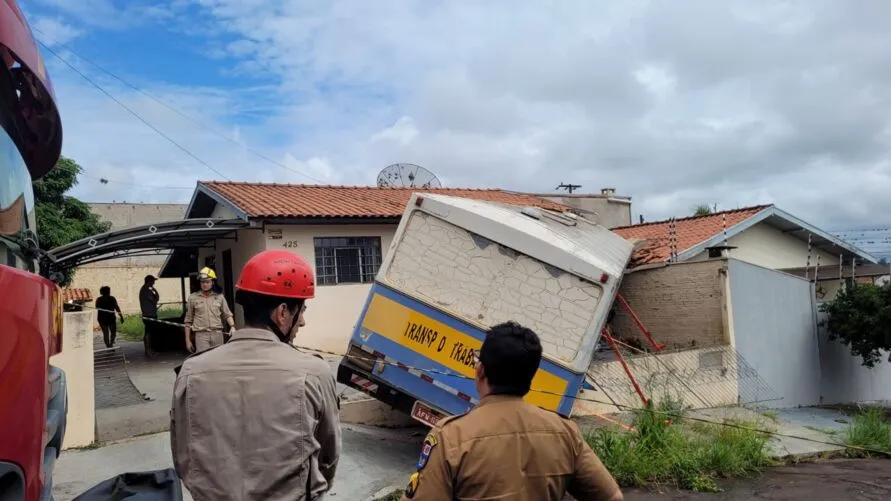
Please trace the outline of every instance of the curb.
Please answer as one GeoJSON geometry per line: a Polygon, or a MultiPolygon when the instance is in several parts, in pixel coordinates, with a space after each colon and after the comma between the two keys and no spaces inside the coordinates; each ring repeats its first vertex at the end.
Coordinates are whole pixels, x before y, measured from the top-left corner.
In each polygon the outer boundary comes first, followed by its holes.
{"type": "Polygon", "coordinates": [[[394,486],[390,486],[382,489],[378,491],[369,497],[366,501],[379,501],[402,491],[403,487],[394,486]]]}

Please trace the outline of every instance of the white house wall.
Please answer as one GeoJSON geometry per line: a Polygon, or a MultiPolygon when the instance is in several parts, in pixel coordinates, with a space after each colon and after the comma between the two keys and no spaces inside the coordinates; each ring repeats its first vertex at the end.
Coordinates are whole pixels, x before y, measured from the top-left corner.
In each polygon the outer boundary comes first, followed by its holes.
{"type": "MultiPolygon", "coordinates": [[[[808,255],[807,242],[762,222],[753,226],[738,234],[728,239],[728,245],[738,247],[730,250],[730,257],[770,269],[778,269],[802,267],[806,266],[808,255]]],[[[833,265],[837,266],[839,262],[839,256],[814,247],[811,251],[811,266],[815,266],[819,254],[821,267],[833,265]]],[[[702,261],[708,259],[708,252],[704,251],[688,261],[702,261]]]]}
{"type": "MultiPolygon", "coordinates": [[[[220,287],[225,288],[227,281],[232,280],[234,285],[237,281],[240,271],[249,258],[264,250],[265,246],[262,232],[258,229],[246,229],[237,231],[237,240],[216,240],[216,249],[202,249],[199,253],[199,269],[204,266],[204,258],[209,255],[214,254],[215,269],[220,287]],[[228,276],[223,269],[223,252],[232,249],[232,277],[228,276]]],[[[236,319],[236,325],[243,326],[243,314],[240,305],[230,304],[236,319]]]]}
{"type": "MultiPolygon", "coordinates": [[[[305,316],[306,326],[299,331],[295,344],[312,348],[339,353],[343,353],[346,349],[350,337],[366,300],[371,284],[320,285],[316,289],[316,297],[308,303],[305,316]]],[[[264,237],[264,245],[266,249],[285,249],[297,253],[309,261],[315,269],[315,252],[313,238],[318,237],[381,237],[381,254],[386,253],[392,241],[397,225],[393,224],[380,224],[376,225],[267,225],[264,237]],[[277,231],[281,230],[281,239],[273,238],[277,231]]]]}
{"type": "Polygon", "coordinates": [[[746,381],[740,379],[740,392],[743,398],[752,402],[764,399],[763,405],[776,408],[815,405],[819,402],[821,373],[820,360],[816,340],[816,312],[812,284],[801,278],[730,258],[728,264],[736,351],[745,363],[740,363],[740,367],[750,367],[756,372],[746,381]]]}
{"type": "Polygon", "coordinates": [[[888,353],[883,353],[881,363],[871,369],[863,366],[861,357],[855,357],[851,355],[850,347],[842,344],[838,341],[829,341],[826,327],[827,313],[819,312],[818,317],[818,331],[820,356],[822,364],[821,404],[845,404],[878,401],[891,402],[891,364],[888,360],[888,353]]]}

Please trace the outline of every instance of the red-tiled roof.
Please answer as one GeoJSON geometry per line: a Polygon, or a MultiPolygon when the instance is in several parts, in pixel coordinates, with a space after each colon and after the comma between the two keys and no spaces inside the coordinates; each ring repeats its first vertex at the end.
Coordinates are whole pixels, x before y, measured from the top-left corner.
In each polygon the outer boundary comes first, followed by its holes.
{"type": "Polygon", "coordinates": [[[85,288],[63,288],[61,292],[62,294],[62,300],[66,303],[74,301],[84,302],[88,302],[93,300],[90,290],[85,288]]]}
{"type": "MultiPolygon", "coordinates": [[[[704,216],[698,216],[675,219],[676,252],[680,253],[724,231],[725,224],[727,229],[753,216],[771,205],[755,206],[720,212],[704,216]]],[[[632,259],[632,266],[665,262],[670,256],[670,242],[669,237],[670,221],[666,220],[616,228],[612,230],[628,240],[642,240],[646,243],[636,250],[632,259]]]]}
{"type": "Polygon", "coordinates": [[[387,188],[359,186],[300,185],[228,182],[200,182],[208,188],[222,196],[251,217],[334,218],[374,218],[401,217],[412,194],[416,192],[434,193],[517,205],[529,205],[561,211],[569,208],[564,205],[548,201],[533,195],[504,191],[496,189],[470,189],[448,188],[428,189],[406,188],[387,188]]]}

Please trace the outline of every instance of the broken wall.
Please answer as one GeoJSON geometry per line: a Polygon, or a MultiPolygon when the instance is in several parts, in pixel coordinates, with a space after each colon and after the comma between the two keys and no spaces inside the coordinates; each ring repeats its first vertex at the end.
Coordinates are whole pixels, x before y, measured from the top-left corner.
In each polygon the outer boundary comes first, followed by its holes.
{"type": "MultiPolygon", "coordinates": [[[[729,327],[727,303],[728,293],[726,258],[707,261],[669,264],[640,268],[626,274],[619,291],[657,342],[665,344],[667,349],[699,348],[732,344],[732,333],[729,327]]],[[[648,342],[623,307],[617,302],[615,306],[616,314],[611,324],[612,331],[617,338],[636,345],[648,346],[648,342]]]]}

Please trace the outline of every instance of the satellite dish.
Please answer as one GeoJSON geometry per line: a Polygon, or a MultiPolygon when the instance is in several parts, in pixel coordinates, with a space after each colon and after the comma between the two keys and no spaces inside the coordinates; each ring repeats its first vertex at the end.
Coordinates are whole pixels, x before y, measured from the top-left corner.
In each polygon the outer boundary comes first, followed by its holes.
{"type": "Polygon", "coordinates": [[[388,166],[381,170],[377,178],[377,187],[408,188],[441,188],[442,186],[439,180],[432,172],[418,165],[406,163],[397,163],[388,166]]]}

